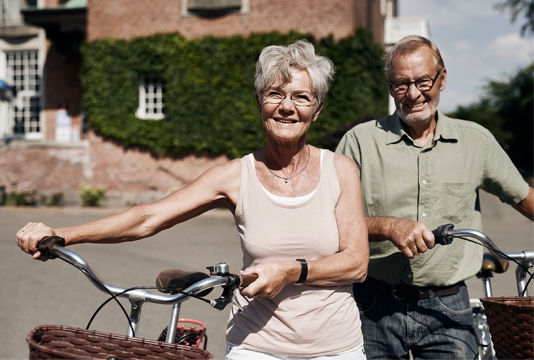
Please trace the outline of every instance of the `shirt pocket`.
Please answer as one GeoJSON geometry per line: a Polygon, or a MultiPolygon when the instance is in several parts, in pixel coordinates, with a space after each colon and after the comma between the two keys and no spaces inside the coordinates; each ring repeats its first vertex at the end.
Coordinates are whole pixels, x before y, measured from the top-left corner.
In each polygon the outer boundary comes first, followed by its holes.
{"type": "Polygon", "coordinates": [[[444,183],[443,188],[441,202],[440,213],[444,223],[452,223],[458,226],[467,220],[475,206],[476,194],[472,184],[466,183],[444,183]]]}

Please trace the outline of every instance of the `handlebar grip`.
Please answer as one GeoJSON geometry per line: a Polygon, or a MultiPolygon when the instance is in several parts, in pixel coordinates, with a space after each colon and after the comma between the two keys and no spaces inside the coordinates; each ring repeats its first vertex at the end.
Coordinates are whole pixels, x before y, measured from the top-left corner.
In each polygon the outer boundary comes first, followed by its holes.
{"type": "Polygon", "coordinates": [[[256,280],[258,277],[258,275],[256,274],[239,274],[240,282],[239,288],[240,287],[246,287],[256,280]]]}
{"type": "Polygon", "coordinates": [[[37,245],[38,250],[41,252],[42,256],[48,259],[53,259],[57,257],[53,254],[52,254],[50,250],[55,246],[57,245],[61,246],[65,246],[65,239],[62,238],[57,236],[50,236],[52,237],[47,237],[40,241],[37,245]]]}
{"type": "Polygon", "coordinates": [[[433,233],[435,238],[435,242],[438,244],[444,245],[448,245],[452,243],[453,239],[450,235],[449,237],[449,231],[453,230],[454,226],[453,224],[446,224],[440,226],[436,229],[431,232],[433,233]]]}

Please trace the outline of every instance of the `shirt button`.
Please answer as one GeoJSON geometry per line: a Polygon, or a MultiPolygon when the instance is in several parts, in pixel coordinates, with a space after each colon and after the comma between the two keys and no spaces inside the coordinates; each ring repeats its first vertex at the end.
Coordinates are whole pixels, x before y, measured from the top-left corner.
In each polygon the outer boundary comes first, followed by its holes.
{"type": "Polygon", "coordinates": [[[411,279],[413,278],[413,275],[412,274],[408,274],[407,277],[411,279]]]}
{"type": "Polygon", "coordinates": [[[428,181],[424,180],[421,182],[426,185],[428,183],[426,182],[428,181]]]}
{"type": "Polygon", "coordinates": [[[422,216],[425,217],[428,215],[426,213],[422,213],[422,216]]]}

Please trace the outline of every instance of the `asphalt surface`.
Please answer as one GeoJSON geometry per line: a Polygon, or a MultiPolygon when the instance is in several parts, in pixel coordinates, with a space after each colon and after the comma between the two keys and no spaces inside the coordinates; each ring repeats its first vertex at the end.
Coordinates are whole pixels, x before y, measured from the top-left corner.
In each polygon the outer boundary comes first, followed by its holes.
{"type": "MultiPolygon", "coordinates": [[[[55,228],[82,223],[115,213],[122,209],[56,208],[12,208],[0,207],[0,277],[1,281],[0,304],[0,359],[28,359],[27,334],[35,327],[45,324],[66,325],[85,328],[93,313],[107,297],[95,288],[78,270],[59,260],[44,262],[34,261],[15,246],[15,232],[29,221],[41,221],[55,228]]],[[[238,237],[231,213],[221,210],[215,210],[147,239],[133,243],[114,245],[77,245],[70,248],[83,256],[105,282],[122,287],[153,285],[156,277],[160,271],[173,268],[191,271],[205,271],[205,267],[221,262],[227,262],[234,273],[240,270],[242,257],[238,237]]],[[[534,225],[510,207],[502,204],[496,198],[483,193],[482,200],[484,231],[503,251],[514,252],[534,248],[534,225]]],[[[207,324],[208,349],[216,359],[223,359],[225,346],[224,333],[229,309],[219,311],[200,301],[193,299],[183,303],[181,317],[201,320],[207,324]]],[[[168,323],[171,306],[146,304],[141,318],[139,336],[154,339],[168,323]]],[[[97,315],[90,329],[123,334],[126,330],[127,324],[124,316],[116,304],[110,303],[97,315]]],[[[513,271],[509,271],[505,274],[496,276],[493,280],[494,296],[513,296],[517,294],[513,271]]],[[[468,281],[471,297],[484,297],[482,284],[477,278],[468,281]]],[[[529,286],[530,295],[534,294],[533,286],[529,286]]]]}

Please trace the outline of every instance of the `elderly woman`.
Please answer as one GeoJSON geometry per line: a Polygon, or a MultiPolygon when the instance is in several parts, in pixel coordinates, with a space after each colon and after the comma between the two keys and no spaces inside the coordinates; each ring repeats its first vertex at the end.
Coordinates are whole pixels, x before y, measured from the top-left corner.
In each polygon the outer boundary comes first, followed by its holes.
{"type": "Polygon", "coordinates": [[[315,54],[313,46],[304,40],[287,46],[270,46],[263,49],[258,62],[255,82],[257,103],[267,134],[267,145],[254,153],[208,170],[191,184],[155,203],[137,206],[118,214],[85,224],[66,228],[53,229],[41,223],[29,223],[17,232],[17,242],[21,249],[39,259],[40,255],[35,245],[45,237],[56,235],[66,239],[66,245],[91,242],[118,243],[146,238],[216,207],[227,207],[234,215],[244,254],[244,273],[258,274],[257,280],[236,294],[227,329],[227,359],[277,359],[287,356],[321,359],[365,359],[359,312],[352,297],[351,284],[365,280],[369,255],[366,224],[364,220],[359,179],[355,163],[347,157],[306,144],[306,134],[312,122],[316,121],[324,105],[323,100],[334,72],[331,61],[315,54]]]}

